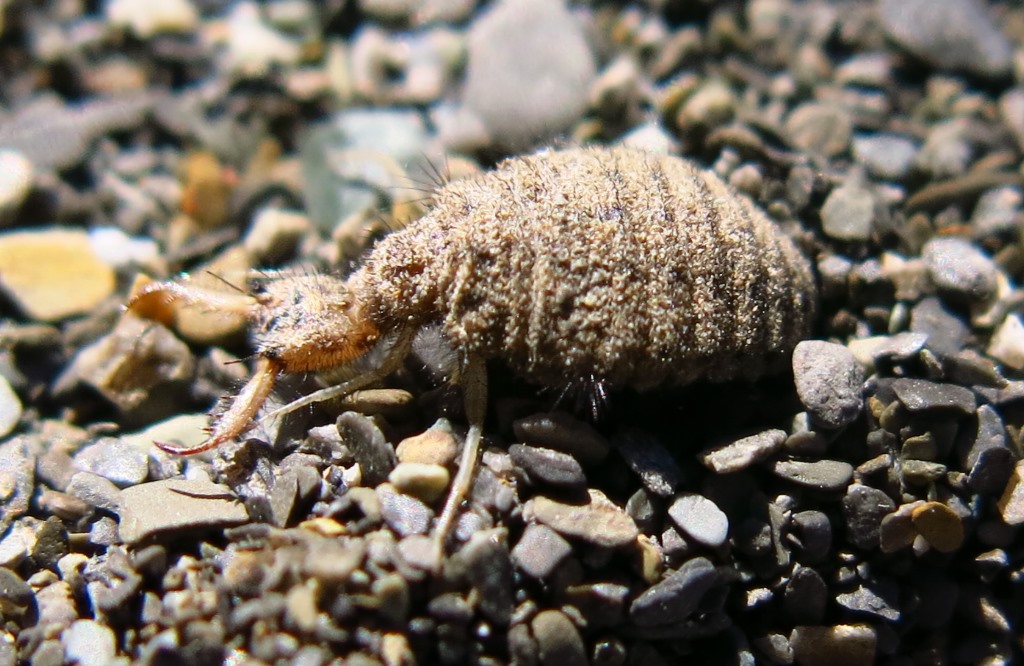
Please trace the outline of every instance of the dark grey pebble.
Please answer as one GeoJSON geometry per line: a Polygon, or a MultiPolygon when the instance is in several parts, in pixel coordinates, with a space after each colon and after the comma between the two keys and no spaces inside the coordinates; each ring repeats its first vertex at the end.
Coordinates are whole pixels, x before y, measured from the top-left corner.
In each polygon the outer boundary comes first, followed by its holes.
{"type": "Polygon", "coordinates": [[[765,460],[779,450],[785,443],[787,436],[784,430],[770,429],[709,450],[700,454],[699,459],[708,468],[719,474],[726,474],[736,472],[746,468],[755,463],[765,460]]]}
{"type": "Polygon", "coordinates": [[[146,453],[124,440],[112,438],[104,438],[82,449],[73,456],[74,463],[80,470],[90,472],[108,479],[119,487],[123,488],[144,482],[148,475],[148,458],[146,453]]]}
{"type": "Polygon", "coordinates": [[[954,293],[966,302],[986,302],[994,296],[997,286],[998,270],[994,261],[966,239],[955,237],[935,237],[927,242],[922,250],[922,257],[936,286],[944,292],[954,293]]]}
{"type": "Polygon", "coordinates": [[[858,484],[850,487],[842,502],[843,513],[847,530],[847,540],[858,547],[867,550],[877,549],[880,544],[880,526],[883,518],[896,509],[896,504],[885,492],[869,486],[858,484]]]}
{"type": "Polygon", "coordinates": [[[588,423],[578,420],[563,412],[553,412],[546,414],[535,415],[513,421],[513,432],[519,440],[526,443],[553,449],[570,454],[584,465],[595,465],[603,461],[611,450],[611,444],[588,423]]]}
{"type": "Polygon", "coordinates": [[[793,526],[801,553],[801,559],[809,564],[813,564],[822,561],[829,552],[832,542],[832,527],[831,522],[825,513],[815,510],[796,512],[792,517],[793,526]]]}
{"type": "Polygon", "coordinates": [[[1000,494],[1006,486],[1013,469],[1014,454],[1007,444],[1005,424],[996,410],[988,405],[981,405],[977,411],[977,428],[969,449],[963,459],[963,469],[968,472],[968,483],[977,493],[989,495],[1000,494]]]}
{"type": "Polygon", "coordinates": [[[773,473],[779,477],[805,487],[826,491],[838,491],[846,488],[852,479],[854,470],[852,466],[847,462],[835,460],[823,460],[812,462],[789,460],[776,461],[772,466],[773,473]]]}
{"type": "Polygon", "coordinates": [[[696,494],[685,494],[676,498],[670,506],[668,510],[669,515],[678,527],[693,540],[706,546],[715,547],[721,546],[728,539],[729,525],[728,517],[714,502],[707,498],[696,494]]]}
{"type": "Polygon", "coordinates": [[[796,565],[783,593],[783,606],[791,619],[797,624],[820,624],[824,617],[828,600],[828,587],[821,575],[813,568],[796,565]]]}
{"type": "Polygon", "coordinates": [[[646,488],[639,488],[628,500],[626,506],[626,510],[629,515],[634,521],[640,530],[646,532],[653,530],[656,520],[660,520],[660,516],[658,511],[655,506],[651,493],[646,488]]]}
{"type": "Polygon", "coordinates": [[[532,619],[530,626],[537,645],[541,666],[587,666],[588,662],[584,644],[577,628],[565,614],[558,610],[546,610],[539,613],[532,619]]]}
{"type": "Polygon", "coordinates": [[[115,513],[120,513],[120,490],[107,478],[88,472],[78,472],[71,479],[66,490],[69,494],[86,502],[91,506],[115,513]]]}
{"type": "Polygon", "coordinates": [[[512,561],[521,570],[535,579],[543,579],[549,576],[562,561],[572,553],[572,546],[556,532],[545,525],[537,524],[529,524],[523,532],[519,540],[511,552],[512,561]]]}
{"type": "Polygon", "coordinates": [[[338,417],[336,424],[339,434],[360,466],[363,484],[369,488],[384,482],[397,463],[397,458],[394,447],[389,444],[380,429],[370,417],[354,412],[346,412],[338,417]]]}
{"type": "Polygon", "coordinates": [[[929,412],[951,412],[966,416],[974,413],[977,406],[977,398],[971,390],[953,384],[932,382],[927,380],[908,378],[899,378],[892,382],[892,388],[900,402],[912,413],[929,412]]]}
{"type": "Polygon", "coordinates": [[[650,626],[675,623],[686,619],[699,607],[703,597],[719,581],[719,574],[711,561],[703,557],[696,557],[686,562],[676,571],[645,591],[632,602],[630,609],[630,619],[639,626],[650,626]]]}
{"type": "Polygon", "coordinates": [[[119,527],[121,539],[126,543],[131,544],[153,537],[168,537],[183,531],[192,531],[237,525],[248,521],[249,517],[243,505],[228,487],[210,482],[179,479],[170,479],[137,485],[123,490],[121,494],[121,519],[119,527]]]}
{"type": "Polygon", "coordinates": [[[434,619],[445,622],[452,622],[460,624],[467,624],[473,619],[474,610],[464,596],[453,592],[448,592],[440,595],[430,600],[427,606],[427,611],[434,619]]]}
{"type": "Polygon", "coordinates": [[[927,335],[926,347],[932,351],[941,358],[957,354],[965,345],[970,332],[963,320],[948,310],[937,297],[927,297],[916,305],[911,312],[910,331],[927,335]]]}
{"type": "Polygon", "coordinates": [[[665,446],[652,435],[641,430],[634,428],[616,433],[612,438],[612,442],[629,467],[639,476],[642,484],[654,494],[663,497],[670,497],[682,482],[682,473],[675,459],[665,446]]]}
{"type": "Polygon", "coordinates": [[[965,72],[988,77],[1001,77],[1009,74],[1012,64],[1013,46],[992,19],[988,4],[975,0],[944,0],[937,4],[931,0],[878,0],[879,15],[884,30],[903,48],[935,67],[965,72]]]}
{"type": "Polygon", "coordinates": [[[897,601],[900,594],[899,586],[893,580],[879,580],[859,585],[855,590],[836,595],[836,601],[838,605],[859,615],[866,616],[871,619],[895,622],[899,621],[901,614],[897,606],[897,601]]]}
{"type": "Polygon", "coordinates": [[[317,499],[320,490],[321,480],[316,468],[311,466],[293,466],[282,473],[277,477],[271,490],[269,500],[271,512],[271,517],[275,525],[283,527],[289,524],[295,514],[300,513],[296,508],[307,506],[317,499]]]}
{"type": "Polygon", "coordinates": [[[793,354],[794,381],[802,404],[806,407],[814,422],[824,427],[835,429],[848,425],[857,419],[863,407],[862,389],[865,377],[863,369],[846,346],[823,341],[809,340],[798,343],[793,354]]]}
{"type": "Polygon", "coordinates": [[[608,627],[613,627],[622,623],[625,615],[626,603],[631,590],[626,585],[608,582],[574,585],[566,589],[565,594],[566,601],[579,611],[586,621],[589,628],[608,627]]]}
{"type": "Polygon", "coordinates": [[[507,626],[511,620],[514,603],[512,582],[513,576],[512,561],[506,544],[507,534],[503,528],[475,532],[469,540],[456,554],[452,559],[457,561],[450,565],[456,570],[461,570],[478,594],[479,600],[479,611],[487,620],[499,626],[507,626]]]}
{"type": "Polygon", "coordinates": [[[509,447],[509,453],[514,463],[525,471],[529,480],[534,483],[543,484],[574,489],[581,489],[586,487],[587,479],[579,462],[569,454],[550,449],[519,444],[515,444],[509,447]]]}
{"type": "Polygon", "coordinates": [[[434,513],[432,509],[420,500],[414,497],[397,492],[388,484],[382,484],[375,489],[380,502],[381,515],[390,528],[402,537],[417,534],[425,534],[429,529],[434,513]]]}
{"type": "Polygon", "coordinates": [[[15,572],[5,567],[0,567],[0,601],[5,613],[17,617],[25,614],[34,604],[34,596],[32,588],[15,572]]]}

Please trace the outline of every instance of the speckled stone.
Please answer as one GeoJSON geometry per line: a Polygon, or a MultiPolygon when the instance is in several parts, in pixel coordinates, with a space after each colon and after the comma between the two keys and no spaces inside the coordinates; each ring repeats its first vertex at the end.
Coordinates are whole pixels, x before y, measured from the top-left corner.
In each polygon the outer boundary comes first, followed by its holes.
{"type": "Polygon", "coordinates": [[[794,379],[799,397],[814,421],[818,425],[834,429],[848,425],[857,419],[863,408],[863,396],[864,371],[850,350],[842,345],[824,341],[808,340],[798,343],[793,354],[794,379]]]}
{"type": "Polygon", "coordinates": [[[645,626],[668,624],[685,620],[697,609],[702,598],[719,580],[719,574],[711,561],[703,557],[698,557],[687,561],[681,567],[647,590],[634,600],[629,611],[631,620],[638,625],[645,626]]]}
{"type": "Polygon", "coordinates": [[[722,545],[728,537],[729,529],[729,521],[727,516],[712,500],[697,494],[685,494],[676,498],[669,507],[668,512],[673,521],[685,534],[697,542],[712,547],[717,547],[722,545]]]}
{"type": "Polygon", "coordinates": [[[743,470],[755,463],[766,459],[779,450],[785,442],[787,436],[784,430],[772,429],[749,436],[704,452],[699,457],[700,461],[711,470],[719,474],[727,474],[743,470]]]}
{"type": "Polygon", "coordinates": [[[179,478],[136,485],[123,490],[121,494],[121,519],[119,527],[120,536],[125,543],[132,544],[151,538],[169,538],[182,532],[198,531],[241,524],[250,520],[247,511],[231,490],[225,486],[204,481],[193,481],[179,478]]]}
{"type": "Polygon", "coordinates": [[[543,496],[534,497],[523,506],[523,518],[545,524],[560,534],[600,546],[612,548],[624,546],[634,542],[639,533],[635,524],[630,516],[598,490],[588,489],[589,500],[583,504],[565,504],[543,496]]]}

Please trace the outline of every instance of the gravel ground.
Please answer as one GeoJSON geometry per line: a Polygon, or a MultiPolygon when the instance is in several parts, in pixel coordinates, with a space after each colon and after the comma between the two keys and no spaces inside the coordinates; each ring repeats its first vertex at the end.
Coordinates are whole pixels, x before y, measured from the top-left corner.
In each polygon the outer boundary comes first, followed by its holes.
{"type": "MultiPolygon", "coordinates": [[[[0,666],[62,664],[636,664],[1011,664],[1024,660],[1024,296],[1024,9],[1011,0],[804,0],[593,2],[546,0],[279,0],[261,3],[208,0],[0,1],[0,666]],[[178,307],[167,327],[122,312],[139,275],[162,281],[188,271],[194,286],[234,293],[255,269],[349,272],[376,239],[420,216],[431,188],[540,146],[617,143],[687,155],[759,203],[814,261],[822,297],[812,339],[796,347],[790,372],[760,380],[611,395],[593,419],[583,378],[538,389],[493,366],[485,449],[468,506],[440,571],[432,570],[429,537],[465,433],[460,394],[444,380],[451,352],[426,334],[406,366],[381,386],[259,426],[219,450],[188,458],[165,454],[152,443],[198,444],[211,406],[243,385],[252,368],[245,321],[227,311],[178,307]]],[[[316,388],[316,377],[290,377],[270,400],[277,406],[316,388]]]]}

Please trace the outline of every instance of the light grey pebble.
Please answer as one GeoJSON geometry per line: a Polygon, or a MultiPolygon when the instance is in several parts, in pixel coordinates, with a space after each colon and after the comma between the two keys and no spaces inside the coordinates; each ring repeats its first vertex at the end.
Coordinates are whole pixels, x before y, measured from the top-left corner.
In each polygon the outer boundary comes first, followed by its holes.
{"type": "Polygon", "coordinates": [[[512,561],[507,546],[507,532],[503,527],[475,532],[467,543],[456,553],[454,567],[464,569],[466,577],[479,596],[479,612],[487,620],[499,626],[507,626],[511,620],[514,604],[512,579],[513,575],[512,561]]]}
{"type": "Polygon", "coordinates": [[[596,74],[596,63],[582,25],[561,0],[504,0],[492,5],[475,19],[469,29],[467,62],[463,98],[464,106],[482,122],[491,140],[501,146],[522,148],[542,142],[572,125],[587,106],[590,85],[596,74]]]}
{"type": "Polygon", "coordinates": [[[899,587],[893,581],[886,579],[863,583],[859,585],[852,591],[836,595],[836,601],[838,605],[852,612],[872,619],[893,622],[899,621],[901,613],[897,605],[900,593],[899,587]]]}
{"type": "Polygon", "coordinates": [[[115,636],[110,627],[91,619],[80,619],[71,624],[61,635],[61,641],[64,647],[65,656],[69,662],[78,664],[82,666],[109,666],[116,655],[116,649],[115,636]]]}
{"type": "Polygon", "coordinates": [[[871,238],[876,214],[876,196],[866,184],[862,171],[854,170],[841,185],[830,192],[822,205],[821,212],[822,229],[827,236],[842,241],[866,241],[871,238]]]}
{"type": "Polygon", "coordinates": [[[19,152],[14,150],[0,150],[0,222],[17,211],[31,190],[34,176],[32,162],[19,152]]]}
{"type": "MultiPolygon", "coordinates": [[[[22,404],[18,396],[14,391],[6,377],[0,374],[0,437],[5,437],[13,431],[17,425],[22,415],[22,404]]],[[[0,165],[0,171],[2,171],[2,165],[0,165]]]]}
{"type": "Polygon", "coordinates": [[[799,398],[816,424],[831,429],[837,429],[848,425],[858,418],[863,408],[862,390],[865,378],[863,369],[849,349],[842,345],[825,341],[807,340],[799,343],[794,350],[792,362],[796,387],[799,398]]]}
{"type": "Polygon", "coordinates": [[[687,561],[677,570],[646,590],[632,602],[630,609],[630,619],[639,626],[649,626],[675,623],[685,620],[698,608],[703,597],[719,581],[719,573],[711,561],[703,557],[697,557],[687,561]]]}
{"type": "Polygon", "coordinates": [[[553,449],[570,454],[586,466],[599,464],[606,458],[611,449],[610,443],[588,423],[577,419],[564,412],[555,411],[548,413],[534,415],[513,421],[513,432],[519,440],[526,443],[553,449]]]}
{"type": "Polygon", "coordinates": [[[397,492],[388,484],[382,484],[377,486],[375,490],[380,501],[381,514],[385,522],[399,535],[404,537],[415,534],[424,534],[428,531],[434,514],[430,507],[417,498],[397,492]]]}
{"type": "Polygon", "coordinates": [[[398,462],[394,447],[389,444],[380,429],[371,418],[355,412],[344,412],[337,420],[338,432],[360,466],[363,485],[372,487],[384,482],[398,462]]]}
{"type": "Polygon", "coordinates": [[[179,479],[171,479],[136,485],[121,491],[121,518],[119,529],[121,538],[125,543],[134,544],[149,538],[168,538],[184,531],[199,531],[242,524],[250,520],[245,508],[228,487],[210,482],[179,479]]]}
{"type": "Polygon", "coordinates": [[[878,7],[883,28],[903,48],[935,67],[966,72],[987,77],[1003,77],[1011,70],[1013,46],[990,16],[988,5],[978,0],[944,0],[937,4],[931,0],[879,0],[878,7]]]}
{"type": "Polygon", "coordinates": [[[896,509],[896,504],[884,491],[865,485],[857,484],[850,487],[842,502],[842,506],[847,532],[847,541],[862,549],[869,550],[877,549],[880,544],[880,526],[883,518],[896,509]]]}
{"type": "Polygon", "coordinates": [[[975,492],[986,495],[1000,494],[1005,487],[1013,468],[1014,456],[1007,443],[1005,424],[997,411],[991,405],[981,405],[976,412],[977,428],[969,449],[963,457],[964,470],[968,472],[968,483],[975,492]]]}
{"type": "Polygon", "coordinates": [[[28,511],[34,490],[36,461],[34,456],[30,454],[30,440],[19,436],[0,444],[0,502],[3,509],[0,513],[0,535],[4,532],[13,520],[23,515],[28,511]]]}
{"type": "Polygon", "coordinates": [[[964,173],[972,158],[973,152],[972,147],[968,140],[969,128],[964,119],[954,119],[932,125],[924,142],[915,157],[914,164],[915,169],[931,175],[934,179],[951,178],[964,173]]]}
{"type": "Polygon", "coordinates": [[[668,514],[679,528],[688,536],[697,542],[712,547],[719,547],[728,539],[729,525],[728,516],[711,500],[698,494],[684,494],[676,498],[668,509],[668,514]]]}
{"type": "Polygon", "coordinates": [[[855,158],[865,166],[871,174],[882,179],[899,181],[906,177],[913,163],[917,150],[917,144],[909,138],[894,134],[878,133],[879,134],[857,135],[853,138],[853,151],[855,158]]]}
{"type": "Polygon", "coordinates": [[[844,461],[832,460],[822,460],[813,462],[790,460],[779,460],[772,465],[772,470],[775,475],[801,486],[826,491],[836,491],[846,489],[853,477],[853,466],[844,461]]]}
{"type": "Polygon", "coordinates": [[[875,663],[878,639],[876,629],[868,624],[852,624],[848,625],[820,626],[795,626],[789,636],[796,663],[802,666],[862,666],[875,663]]]}
{"type": "Polygon", "coordinates": [[[803,151],[827,157],[833,157],[847,151],[852,133],[852,122],[849,114],[837,105],[817,102],[806,102],[794,108],[785,121],[784,132],[791,145],[803,151]]]}
{"type": "Polygon", "coordinates": [[[809,564],[814,564],[822,561],[830,551],[832,542],[832,525],[827,515],[820,511],[814,510],[800,511],[793,514],[792,519],[793,528],[798,541],[798,547],[801,552],[801,560],[809,564]]]}
{"type": "Polygon", "coordinates": [[[544,525],[538,524],[528,524],[511,553],[512,560],[517,567],[535,579],[543,579],[550,575],[563,560],[571,554],[572,546],[556,532],[544,525]]]}
{"type": "Polygon", "coordinates": [[[903,363],[915,359],[928,342],[928,335],[906,331],[889,337],[873,350],[873,361],[886,361],[896,363],[903,363]]]}
{"type": "Polygon", "coordinates": [[[109,480],[119,487],[123,488],[144,482],[149,474],[147,454],[124,440],[113,438],[102,438],[95,443],[80,450],[73,457],[74,465],[81,470],[101,476],[109,480]]]}
{"type": "Polygon", "coordinates": [[[700,454],[699,459],[706,467],[719,474],[726,474],[739,471],[766,459],[783,447],[787,437],[785,431],[776,429],[770,429],[709,450],[700,454]]]}
{"type": "MultiPolygon", "coordinates": [[[[970,223],[978,237],[1004,233],[1012,233],[1016,231],[1021,218],[1023,197],[1020,187],[1010,186],[993,188],[985,192],[980,196],[971,216],[970,223]]],[[[1024,118],[1024,109],[1022,109],[1022,118],[1024,118]]]]}
{"type": "Polygon", "coordinates": [[[828,602],[828,587],[821,575],[813,568],[795,565],[794,570],[786,584],[783,594],[783,605],[789,617],[798,624],[818,624],[823,620],[828,602]]]}
{"type": "Polygon", "coordinates": [[[955,237],[935,237],[927,242],[922,250],[922,256],[935,285],[944,292],[950,292],[970,302],[986,302],[994,296],[998,282],[998,270],[994,261],[966,239],[955,237]]]}
{"type": "Polygon", "coordinates": [[[637,474],[645,487],[657,496],[670,497],[682,483],[682,473],[674,457],[661,442],[652,435],[636,428],[617,432],[612,438],[612,442],[629,467],[637,474]]]}
{"type": "Polygon", "coordinates": [[[536,496],[526,502],[522,510],[523,519],[543,523],[562,535],[603,547],[612,548],[622,547],[634,543],[639,533],[635,523],[629,515],[598,490],[591,487],[588,491],[588,500],[584,503],[563,503],[544,496],[536,496]]]}
{"type": "Polygon", "coordinates": [[[538,484],[544,484],[573,489],[581,489],[586,487],[587,479],[578,461],[568,454],[550,449],[519,444],[515,444],[509,447],[509,454],[513,462],[525,471],[530,482],[538,484]]]}
{"type": "Polygon", "coordinates": [[[546,610],[539,613],[531,620],[530,625],[534,639],[536,640],[541,666],[585,666],[589,663],[586,654],[585,646],[577,628],[563,612],[558,610],[546,610]]]}
{"type": "Polygon", "coordinates": [[[900,402],[912,413],[927,412],[948,412],[965,416],[973,414],[977,405],[977,399],[973,392],[966,388],[947,383],[932,382],[927,380],[911,378],[900,378],[892,381],[892,388],[900,402]]]}
{"type": "Polygon", "coordinates": [[[927,335],[926,347],[941,358],[956,354],[963,348],[970,334],[969,329],[962,319],[951,312],[935,297],[930,297],[923,299],[914,307],[911,313],[910,331],[927,335]]]}

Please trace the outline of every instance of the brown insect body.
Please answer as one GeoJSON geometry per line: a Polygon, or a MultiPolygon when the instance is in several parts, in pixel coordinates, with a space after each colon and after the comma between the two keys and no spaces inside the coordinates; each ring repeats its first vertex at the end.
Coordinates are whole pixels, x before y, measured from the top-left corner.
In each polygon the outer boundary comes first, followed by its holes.
{"type": "MultiPolygon", "coordinates": [[[[389,375],[409,352],[413,335],[425,325],[437,324],[461,358],[460,383],[464,386],[469,429],[459,471],[435,530],[438,552],[471,483],[487,403],[483,360],[499,357],[527,381],[560,386],[573,379],[594,378],[613,386],[645,389],[659,384],[755,377],[783,363],[795,344],[809,332],[817,295],[809,263],[790,240],[751,202],[733,192],[715,175],[681,159],[622,148],[589,148],[549,152],[505,161],[493,172],[448,184],[437,192],[431,210],[420,220],[378,242],[361,267],[346,280],[326,275],[283,276],[270,280],[258,296],[241,297],[253,324],[253,337],[260,360],[254,376],[215,425],[206,444],[190,449],[163,448],[185,454],[211,448],[247,430],[280,373],[328,370],[361,356],[386,336],[395,340],[380,368],[287,405],[286,411],[355,390],[389,375]]],[[[221,306],[224,300],[172,282],[145,286],[128,305],[142,315],[161,311],[156,302],[178,299],[221,306]]]]}

